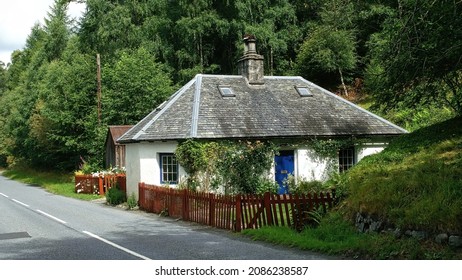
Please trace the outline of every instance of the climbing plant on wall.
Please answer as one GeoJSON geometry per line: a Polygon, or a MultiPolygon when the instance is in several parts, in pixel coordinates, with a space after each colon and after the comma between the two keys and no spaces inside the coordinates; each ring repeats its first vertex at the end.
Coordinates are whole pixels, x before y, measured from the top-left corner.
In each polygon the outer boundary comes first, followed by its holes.
{"type": "Polygon", "coordinates": [[[187,182],[188,187],[194,189],[208,190],[222,186],[225,193],[255,193],[260,189],[262,185],[267,186],[268,184],[267,174],[272,165],[277,148],[272,142],[262,141],[199,141],[190,139],[180,143],[175,153],[177,157],[178,161],[189,175],[187,182]]]}

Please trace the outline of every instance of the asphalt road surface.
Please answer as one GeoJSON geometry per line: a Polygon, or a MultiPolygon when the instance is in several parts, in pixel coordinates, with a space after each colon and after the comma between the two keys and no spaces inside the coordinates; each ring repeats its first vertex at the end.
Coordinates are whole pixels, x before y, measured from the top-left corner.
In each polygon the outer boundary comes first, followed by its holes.
{"type": "Polygon", "coordinates": [[[165,260],[310,260],[327,259],[327,257],[319,254],[286,248],[253,241],[234,233],[163,217],[141,211],[129,211],[102,203],[83,201],[51,194],[39,187],[19,183],[0,176],[0,260],[133,260],[142,259],[165,260]]]}

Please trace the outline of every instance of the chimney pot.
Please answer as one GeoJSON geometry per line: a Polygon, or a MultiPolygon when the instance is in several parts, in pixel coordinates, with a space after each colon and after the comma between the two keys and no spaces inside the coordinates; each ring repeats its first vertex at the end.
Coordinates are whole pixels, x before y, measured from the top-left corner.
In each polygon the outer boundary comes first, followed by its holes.
{"type": "Polygon", "coordinates": [[[254,35],[246,34],[244,37],[244,54],[238,62],[239,63],[238,72],[242,75],[248,80],[249,84],[263,84],[264,72],[264,65],[263,61],[264,59],[262,55],[257,54],[256,47],[256,39],[254,35]]]}

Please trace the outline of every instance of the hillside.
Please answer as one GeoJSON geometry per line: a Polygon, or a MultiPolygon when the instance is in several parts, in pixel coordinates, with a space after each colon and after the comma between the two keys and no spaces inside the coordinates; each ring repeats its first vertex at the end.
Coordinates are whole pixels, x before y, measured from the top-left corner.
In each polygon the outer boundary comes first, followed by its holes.
{"type": "Polygon", "coordinates": [[[394,140],[382,153],[368,157],[363,160],[349,172],[348,189],[349,195],[345,202],[345,208],[351,216],[356,215],[357,211],[379,217],[404,230],[409,229],[422,230],[432,233],[462,233],[462,117],[457,117],[444,122],[420,129],[394,140]]]}

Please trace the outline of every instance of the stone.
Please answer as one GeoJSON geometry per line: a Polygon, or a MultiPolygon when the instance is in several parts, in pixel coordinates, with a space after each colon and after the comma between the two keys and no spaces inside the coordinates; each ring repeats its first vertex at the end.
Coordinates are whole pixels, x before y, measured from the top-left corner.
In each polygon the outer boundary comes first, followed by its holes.
{"type": "Polygon", "coordinates": [[[365,230],[365,224],[363,223],[359,223],[357,226],[359,232],[363,233],[365,230]]]}
{"type": "Polygon", "coordinates": [[[435,242],[437,242],[439,244],[444,244],[448,243],[449,235],[445,233],[440,233],[442,234],[438,234],[435,238],[435,242]]]}
{"type": "Polygon", "coordinates": [[[380,230],[382,223],[383,222],[377,221],[372,221],[370,225],[369,230],[373,232],[378,232],[380,230]]]}
{"type": "Polygon", "coordinates": [[[422,240],[427,238],[428,236],[427,232],[423,231],[414,231],[416,230],[412,231],[411,236],[419,240],[422,240]]]}
{"type": "Polygon", "coordinates": [[[402,230],[398,228],[396,228],[393,233],[396,238],[401,238],[403,234],[402,230]]]}
{"type": "Polygon", "coordinates": [[[449,235],[448,241],[450,246],[453,247],[459,248],[462,247],[462,238],[461,236],[451,235],[450,237],[449,235]]]}
{"type": "Polygon", "coordinates": [[[356,223],[358,224],[362,222],[363,220],[363,219],[362,215],[358,212],[356,216],[356,223]]]}

